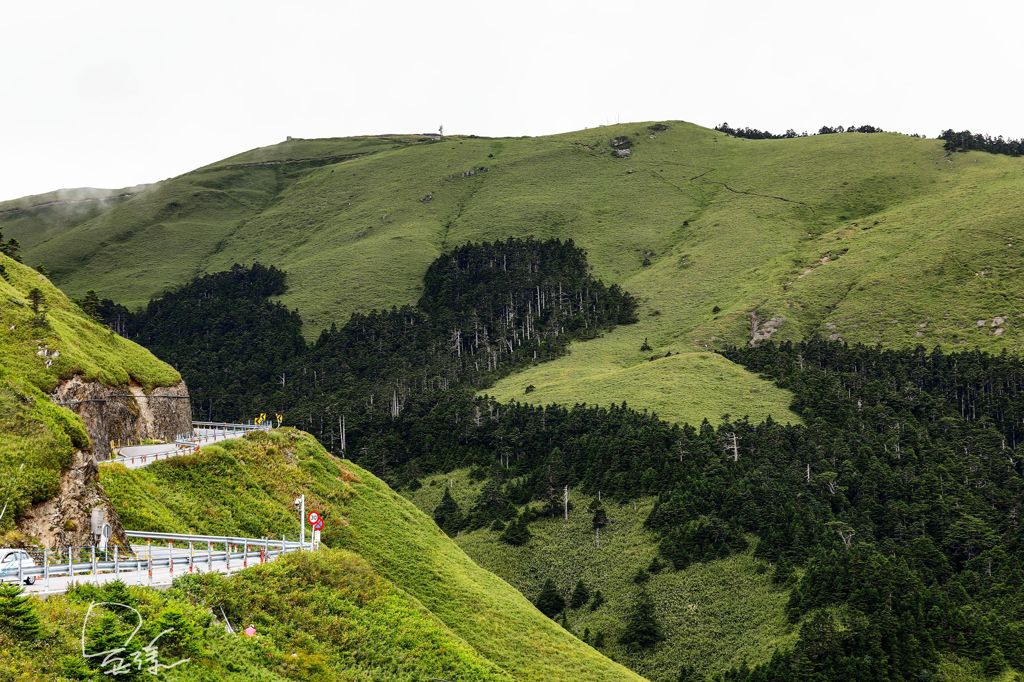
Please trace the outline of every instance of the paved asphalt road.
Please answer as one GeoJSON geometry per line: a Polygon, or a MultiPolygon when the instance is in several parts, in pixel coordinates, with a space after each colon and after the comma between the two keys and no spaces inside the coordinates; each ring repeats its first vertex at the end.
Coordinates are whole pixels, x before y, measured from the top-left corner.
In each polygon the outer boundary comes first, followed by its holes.
{"type": "MultiPolygon", "coordinates": [[[[129,469],[140,468],[157,461],[189,453],[189,449],[167,444],[156,444],[125,447],[119,449],[118,454],[129,459],[121,462],[129,469]]],[[[243,436],[246,432],[236,431],[223,431],[212,429],[196,428],[194,432],[194,437],[188,440],[201,446],[243,436]]]]}
{"type": "MultiPolygon", "coordinates": [[[[189,566],[183,562],[172,566],[154,566],[151,571],[146,567],[137,570],[133,560],[129,560],[128,566],[123,564],[118,572],[80,573],[73,576],[56,575],[46,578],[38,577],[33,585],[24,586],[27,593],[41,596],[66,592],[69,587],[76,583],[101,584],[119,579],[130,585],[138,585],[158,587],[170,585],[174,578],[189,572],[189,566]]],[[[260,542],[254,539],[247,556],[243,556],[242,546],[236,545],[229,560],[222,555],[207,562],[207,544],[196,544],[193,549],[193,573],[214,572],[225,574],[234,572],[260,563],[260,542]]],[[[192,452],[191,448],[165,444],[124,447],[119,450],[119,454],[130,459],[122,463],[129,468],[139,468],[160,460],[192,452]]],[[[209,428],[195,428],[189,441],[200,447],[205,445],[243,436],[248,431],[240,430],[209,428]]],[[[176,546],[173,550],[162,546],[150,547],[144,544],[132,544],[132,550],[139,559],[164,559],[171,554],[177,557],[189,557],[188,544],[176,546]]],[[[216,544],[212,547],[215,553],[224,551],[224,545],[216,544]]],[[[267,556],[266,561],[272,560],[274,556],[267,556]]]]}

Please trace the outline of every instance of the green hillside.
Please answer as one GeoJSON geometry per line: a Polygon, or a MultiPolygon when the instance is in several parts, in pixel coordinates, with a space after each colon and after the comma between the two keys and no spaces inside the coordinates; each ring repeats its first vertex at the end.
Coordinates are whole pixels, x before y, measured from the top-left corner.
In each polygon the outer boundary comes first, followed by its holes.
{"type": "MultiPolygon", "coordinates": [[[[295,554],[227,577],[216,574],[185,576],[166,592],[139,587],[81,585],[68,595],[33,601],[33,608],[41,622],[41,631],[32,637],[0,626],[0,674],[10,680],[104,679],[101,656],[90,665],[82,658],[80,636],[90,602],[114,601],[138,608],[145,628],[125,655],[130,655],[166,626],[174,629],[157,641],[161,664],[168,665],[187,657],[188,662],[160,674],[160,679],[218,682],[222,680],[400,680],[412,682],[429,678],[506,681],[512,679],[480,655],[408,594],[381,577],[358,555],[342,550],[326,550],[316,553],[295,554]],[[253,640],[226,631],[224,616],[238,631],[252,623],[259,634],[253,640]]],[[[98,624],[86,632],[87,651],[97,651],[101,642],[123,644],[132,623],[127,619],[100,620],[94,613],[88,622],[98,624]]]]}
{"type": "Polygon", "coordinates": [[[508,378],[491,391],[500,398],[519,397],[532,384],[531,401],[627,402],[673,419],[692,421],[728,413],[787,417],[784,395],[730,363],[701,354],[705,349],[750,339],[754,317],[761,334],[798,339],[813,331],[854,341],[980,347],[994,352],[1020,349],[1021,282],[1019,217],[1024,207],[1024,160],[978,152],[947,154],[939,141],[892,134],[849,133],[776,140],[742,140],[680,121],[663,125],[627,124],[546,137],[497,139],[454,137],[438,142],[407,136],[292,141],[242,154],[152,187],[79,224],[33,240],[31,222],[0,213],[0,226],[27,245],[27,261],[45,263],[59,284],[77,296],[90,288],[133,307],[197,274],[256,260],[287,270],[291,286],[283,302],[300,310],[310,335],[357,310],[416,301],[424,269],[444,249],[469,241],[528,235],[570,237],[587,249],[597,275],[640,296],[641,323],[575,347],[569,356],[508,378]],[[614,159],[608,142],[619,135],[631,138],[632,156],[614,159]]]}
{"type": "Polygon", "coordinates": [[[92,188],[64,189],[8,201],[0,202],[0,222],[7,231],[17,233],[23,247],[31,247],[91,219],[120,202],[143,190],[144,186],[116,190],[92,188]]]}
{"type": "MultiPolygon", "coordinates": [[[[45,264],[72,295],[90,289],[132,306],[202,273],[256,260],[289,273],[281,301],[301,312],[309,336],[356,311],[414,302],[428,264],[460,244],[526,236],[571,238],[586,249],[596,277],[621,286],[640,300],[639,321],[571,345],[567,354],[506,377],[486,390],[501,401],[622,403],[692,424],[730,414],[723,426],[679,430],[624,410],[534,410],[459,396],[440,402],[388,378],[391,405],[362,422],[350,413],[374,394],[356,389],[350,407],[332,387],[353,384],[344,367],[424,367],[424,362],[365,323],[367,344],[317,345],[308,364],[282,368],[281,388],[322,399],[289,412],[333,449],[348,416],[348,455],[406,490],[407,502],[363,468],[329,456],[311,435],[289,430],[253,436],[142,470],[106,469],[102,481],[127,527],[255,535],[296,534],[293,497],[300,492],[328,519],[326,558],[284,561],[256,579],[207,579],[169,593],[187,609],[225,604],[233,618],[257,621],[268,636],[267,674],[308,678],[344,666],[356,678],[440,675],[457,679],[629,679],[625,666],[655,681],[689,679],[728,670],[734,679],[880,679],[887,674],[969,680],[1012,676],[1021,665],[1019,458],[1024,371],[1013,357],[1021,352],[1020,216],[1024,214],[1024,160],[980,153],[947,153],[938,141],[891,134],[843,133],[792,139],[743,140],[681,122],[624,125],[540,138],[501,139],[389,136],[289,141],[238,155],[72,216],[51,201],[0,207],[0,229],[23,242],[26,261],[45,264]],[[554,623],[529,605],[549,581],[567,599],[579,580],[605,597],[600,606],[574,605],[554,623]],[[302,640],[282,602],[318,618],[326,601],[341,635],[317,646],[302,640]],[[409,629],[410,657],[354,641],[379,628],[409,629]],[[428,519],[448,489],[472,523],[446,523],[451,540],[428,519]],[[749,339],[793,340],[815,335],[871,344],[852,348],[822,341],[745,350],[749,339]],[[874,347],[981,348],[992,355],[885,352],[874,347]],[[597,514],[580,490],[603,491],[608,524],[596,544],[597,514]],[[499,539],[519,507],[513,531],[529,521],[529,542],[512,547],[499,539]],[[662,638],[636,646],[623,641],[655,619],[662,638]],[[328,586],[314,599],[293,571],[313,573],[328,586]],[[562,485],[573,486],[571,517],[560,519],[562,485]],[[634,617],[649,598],[645,625],[634,617]]],[[[115,382],[128,375],[149,383],[174,379],[175,373],[89,322],[54,289],[39,292],[59,303],[41,317],[23,303],[35,272],[12,264],[13,333],[28,334],[0,369],[30,388],[9,400],[17,434],[43,423],[53,453],[68,453],[84,436],[75,420],[60,421],[42,390],[71,366],[115,382]]],[[[21,469],[9,470],[19,506],[45,495],[63,461],[57,454],[45,480],[20,481],[21,469]]],[[[425,345],[462,358],[461,341],[450,349],[445,321],[425,345]]]]}
{"type": "MultiPolygon", "coordinates": [[[[666,566],[652,575],[646,586],[653,599],[665,639],[651,651],[633,653],[618,642],[630,607],[640,587],[633,581],[638,571],[647,568],[658,555],[657,536],[643,527],[654,503],[651,497],[633,504],[604,501],[610,523],[602,532],[598,546],[587,509],[592,498],[576,492],[571,495],[574,508],[568,521],[546,518],[530,523],[531,540],[524,546],[513,546],[499,541],[499,533],[485,528],[461,533],[453,540],[479,564],[502,577],[530,598],[537,598],[546,579],[553,579],[567,601],[581,579],[593,595],[599,589],[606,600],[597,610],[588,605],[568,610],[567,624],[578,637],[588,633],[591,642],[603,632],[602,652],[653,680],[675,681],[683,663],[706,675],[714,675],[746,661],[751,666],[767,661],[775,650],[792,648],[799,627],[789,624],[784,611],[790,590],[772,585],[770,566],[747,553],[675,571],[666,566]]],[[[423,512],[431,514],[438,505],[446,486],[462,509],[471,509],[484,484],[469,477],[467,469],[425,478],[422,486],[406,494],[423,512]]]]}
{"type": "Polygon", "coordinates": [[[157,359],[147,350],[113,333],[105,326],[87,317],[72,300],[39,272],[0,254],[0,264],[6,274],[0,277],[0,294],[3,298],[3,305],[0,309],[0,362],[7,371],[24,378],[43,390],[51,390],[59,380],[77,374],[110,385],[123,385],[133,380],[147,387],[172,385],[180,381],[180,376],[174,369],[157,359]],[[41,314],[37,315],[32,309],[28,294],[37,288],[41,296],[41,314]],[[50,352],[45,358],[39,352],[45,346],[50,352]]]}
{"type": "MultiPolygon", "coordinates": [[[[67,596],[31,602],[41,621],[41,631],[28,636],[6,620],[0,627],[0,676],[13,679],[97,679],[80,656],[77,636],[89,602],[112,600],[137,606],[150,627],[173,625],[179,633],[160,649],[192,657],[190,665],[165,674],[166,679],[269,680],[326,678],[348,680],[504,680],[555,677],[568,666],[586,671],[589,679],[640,679],[575,639],[540,614],[510,586],[473,563],[425,517],[367,472],[333,459],[308,435],[288,431],[205,449],[205,453],[138,471],[104,469],[102,479],[126,527],[267,535],[296,531],[291,499],[299,489],[333,522],[325,536],[326,543],[338,547],[313,556],[295,556],[230,577],[208,576],[187,579],[165,594],[135,587],[125,593],[84,587],[67,596]],[[237,628],[252,621],[261,632],[257,642],[240,641],[209,614],[222,608],[237,628]],[[309,623],[316,623],[317,637],[309,636],[309,623]],[[530,647],[544,655],[536,661],[530,647]]],[[[179,374],[146,351],[86,317],[72,301],[39,273],[2,255],[0,283],[0,489],[5,507],[1,530],[10,530],[24,508],[53,496],[75,449],[89,447],[84,425],[73,413],[52,403],[47,394],[61,379],[77,374],[115,386],[134,381],[147,386],[178,383],[179,374]],[[38,289],[36,313],[29,292],[38,289]]]]}
{"type": "Polygon", "coordinates": [[[86,317],[80,309],[42,275],[4,255],[0,255],[0,400],[0,506],[7,505],[0,529],[10,529],[21,513],[31,504],[46,500],[56,492],[62,471],[70,465],[73,451],[89,446],[84,424],[71,411],[53,404],[47,395],[60,380],[76,374],[114,386],[127,384],[131,379],[146,386],[177,384],[180,380],[178,373],[141,347],[118,336],[105,327],[86,317]],[[35,288],[40,296],[39,314],[33,311],[30,294],[35,288]]]}
{"type": "MultiPolygon", "coordinates": [[[[332,458],[310,435],[288,429],[204,448],[200,455],[176,458],[136,471],[112,466],[103,470],[102,482],[126,526],[168,531],[189,531],[214,534],[230,532],[256,536],[297,533],[297,521],[292,501],[299,492],[305,492],[308,508],[320,511],[327,521],[323,536],[324,544],[359,554],[374,571],[421,605],[480,656],[513,680],[577,679],[600,680],[638,679],[633,673],[608,660],[535,610],[514,588],[475,564],[422,513],[368,472],[348,462],[332,458]]],[[[252,604],[246,614],[260,619],[262,604],[252,604]]]]}

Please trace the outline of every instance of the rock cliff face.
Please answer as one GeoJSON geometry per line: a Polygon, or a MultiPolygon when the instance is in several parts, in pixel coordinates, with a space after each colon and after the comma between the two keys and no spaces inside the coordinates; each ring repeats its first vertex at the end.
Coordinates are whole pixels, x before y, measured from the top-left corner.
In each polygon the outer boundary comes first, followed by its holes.
{"type": "Polygon", "coordinates": [[[84,421],[92,446],[91,450],[75,450],[71,467],[62,474],[59,494],[28,510],[18,523],[21,531],[49,546],[88,546],[95,542],[91,526],[92,511],[98,507],[103,508],[107,522],[112,528],[112,543],[128,547],[121,523],[100,484],[97,460],[106,459],[112,452],[111,443],[139,442],[145,439],[171,440],[178,434],[189,432],[191,425],[191,411],[187,388],[183,382],[171,387],[157,388],[147,392],[136,383],[124,387],[111,387],[76,376],[59,384],[51,396],[54,401],[77,413],[84,421]]]}
{"type": "Polygon", "coordinates": [[[148,438],[170,441],[177,435],[188,432],[191,427],[191,411],[187,387],[183,382],[171,387],[159,387],[147,392],[135,382],[125,387],[111,387],[76,376],[61,383],[51,395],[53,400],[77,413],[84,420],[92,445],[92,454],[97,460],[109,457],[112,451],[111,443],[137,443],[148,438]]]}
{"type": "Polygon", "coordinates": [[[48,547],[89,546],[95,542],[91,527],[92,510],[100,506],[104,509],[106,520],[112,528],[111,542],[125,547],[130,546],[119,518],[110,503],[99,482],[98,466],[91,452],[78,450],[74,453],[71,467],[62,474],[59,493],[45,502],[37,505],[28,510],[18,523],[19,529],[48,547]]]}

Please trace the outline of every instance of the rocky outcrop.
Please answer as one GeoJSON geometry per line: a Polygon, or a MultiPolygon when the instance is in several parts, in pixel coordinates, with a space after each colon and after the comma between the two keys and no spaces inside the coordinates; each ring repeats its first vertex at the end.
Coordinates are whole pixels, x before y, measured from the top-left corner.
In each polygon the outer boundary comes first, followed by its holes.
{"type": "Polygon", "coordinates": [[[109,457],[113,443],[139,442],[145,439],[173,440],[176,435],[188,432],[191,427],[191,410],[187,388],[183,381],[175,386],[158,388],[148,391],[134,382],[122,387],[112,387],[76,376],[60,383],[51,395],[53,401],[73,411],[82,418],[91,441],[91,450],[75,450],[70,467],[62,473],[59,493],[30,509],[18,521],[18,530],[47,546],[90,546],[96,541],[92,527],[92,513],[97,508],[103,509],[105,521],[111,525],[111,542],[128,548],[121,523],[100,484],[97,460],[109,457]]]}
{"type": "Polygon", "coordinates": [[[766,321],[761,319],[756,310],[749,314],[751,333],[749,344],[751,347],[755,347],[761,343],[770,339],[775,332],[780,328],[785,318],[781,316],[772,317],[766,321]]]}
{"type": "Polygon", "coordinates": [[[62,473],[59,493],[48,500],[29,509],[19,521],[18,526],[21,531],[47,547],[90,546],[96,541],[91,529],[92,511],[98,507],[104,510],[105,520],[112,528],[111,543],[126,547],[130,546],[119,518],[99,483],[98,476],[98,466],[91,452],[75,450],[71,467],[62,473]]]}
{"type": "Polygon", "coordinates": [[[609,144],[612,148],[612,153],[615,158],[630,158],[632,151],[632,142],[630,138],[626,136],[620,136],[612,139],[609,144]]]}
{"type": "Polygon", "coordinates": [[[125,387],[112,387],[77,376],[60,383],[51,396],[54,402],[69,408],[83,419],[92,444],[92,455],[99,460],[109,457],[112,451],[111,443],[138,443],[145,439],[173,440],[176,435],[188,432],[191,427],[191,411],[188,391],[183,381],[172,387],[159,387],[148,392],[134,382],[125,387]]]}

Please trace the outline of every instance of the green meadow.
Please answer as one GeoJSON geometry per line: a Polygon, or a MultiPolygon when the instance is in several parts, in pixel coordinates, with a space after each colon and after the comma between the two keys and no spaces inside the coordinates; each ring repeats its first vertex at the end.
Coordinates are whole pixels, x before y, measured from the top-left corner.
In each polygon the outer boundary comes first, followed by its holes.
{"type": "MultiPolygon", "coordinates": [[[[183,576],[169,589],[160,591],[136,586],[121,587],[81,585],[69,594],[31,601],[42,627],[32,640],[0,629],[0,674],[10,680],[106,680],[99,656],[91,667],[82,656],[81,631],[91,602],[114,601],[135,607],[144,621],[137,648],[167,626],[174,628],[156,642],[161,664],[168,665],[186,658],[188,662],[159,674],[160,679],[217,682],[221,680],[258,680],[262,682],[315,679],[416,681],[426,679],[507,681],[513,679],[479,654],[408,594],[380,576],[358,555],[340,549],[290,555],[268,564],[254,566],[230,576],[214,574],[183,576]],[[251,623],[258,633],[251,639],[237,633],[251,623]],[[226,630],[229,622],[236,632],[226,630]]],[[[87,633],[86,646],[95,651],[94,642],[114,640],[109,630],[104,640],[100,633],[87,633]]],[[[124,624],[107,622],[108,629],[128,635],[124,624]]],[[[149,678],[148,668],[137,678],[149,678]]]]}
{"type": "Polygon", "coordinates": [[[291,287],[282,302],[301,311],[309,336],[356,311],[414,302],[427,264],[444,250],[460,243],[517,236],[571,238],[586,249],[596,274],[635,293],[642,301],[639,323],[572,348],[569,356],[506,378],[489,392],[501,398],[548,402],[628,403],[680,422],[731,415],[793,420],[787,395],[728,362],[712,359],[705,351],[750,340],[754,325],[779,340],[816,334],[872,343],[1020,350],[1022,230],[1018,217],[1024,207],[1024,160],[975,152],[948,155],[939,141],[896,134],[840,134],[776,140],[739,139],[683,122],[632,123],[537,138],[450,137],[438,142],[411,135],[288,141],[241,154],[149,187],[99,210],[57,219],[61,206],[25,207],[30,198],[0,212],[0,228],[24,243],[27,263],[44,263],[60,286],[77,296],[90,288],[132,307],[199,274],[257,260],[287,270],[291,287]],[[613,158],[609,140],[628,135],[633,146],[630,158],[613,158]]]}
{"type": "MultiPolygon", "coordinates": [[[[643,527],[653,505],[653,497],[626,504],[603,500],[610,522],[596,538],[587,509],[593,498],[573,491],[569,520],[545,518],[530,523],[531,540],[523,546],[513,546],[499,541],[499,533],[485,528],[461,533],[453,540],[477,562],[505,579],[527,596],[536,599],[545,580],[552,578],[567,602],[578,581],[582,580],[593,596],[599,589],[606,600],[597,610],[588,605],[566,611],[566,625],[573,633],[592,642],[600,633],[603,639],[602,652],[652,680],[675,680],[683,663],[691,666],[702,675],[716,674],[745,661],[752,665],[767,661],[775,650],[786,650],[795,643],[799,628],[788,623],[784,610],[790,591],[772,585],[770,566],[747,553],[674,571],[669,565],[651,575],[645,587],[654,600],[656,615],[665,640],[639,655],[618,643],[629,611],[640,588],[634,579],[638,571],[648,568],[658,554],[656,535],[643,527]]],[[[464,512],[472,507],[483,484],[470,478],[466,469],[426,478],[422,487],[405,494],[428,515],[437,506],[446,487],[464,512]]]]}

